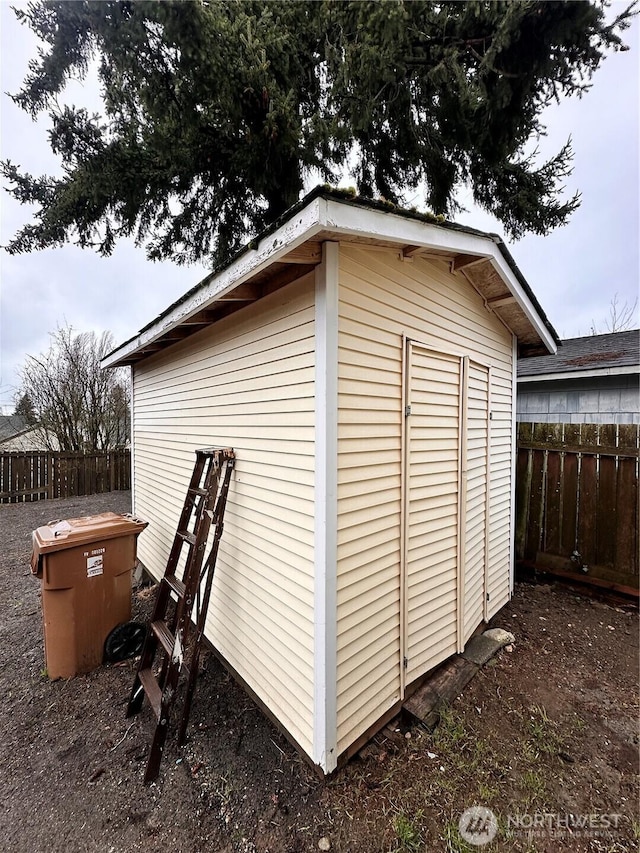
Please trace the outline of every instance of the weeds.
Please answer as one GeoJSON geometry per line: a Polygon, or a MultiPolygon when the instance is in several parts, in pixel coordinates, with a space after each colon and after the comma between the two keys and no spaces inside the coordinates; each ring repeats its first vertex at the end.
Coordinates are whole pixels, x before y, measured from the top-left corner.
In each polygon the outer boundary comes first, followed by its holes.
{"type": "Polygon", "coordinates": [[[483,782],[479,782],[478,787],[478,798],[481,802],[486,803],[492,802],[494,798],[498,796],[499,792],[498,788],[492,785],[483,782]]]}
{"type": "Polygon", "coordinates": [[[527,796],[527,799],[530,805],[544,796],[546,788],[543,778],[534,770],[527,770],[522,775],[522,786],[527,796]]]}
{"type": "Polygon", "coordinates": [[[445,849],[447,853],[472,853],[479,848],[473,847],[462,838],[459,833],[458,823],[452,820],[447,823],[444,828],[444,838],[446,845],[445,849]]]}
{"type": "Polygon", "coordinates": [[[561,741],[558,735],[558,725],[548,715],[543,706],[533,706],[530,710],[531,714],[528,727],[530,736],[540,752],[555,756],[560,749],[562,745],[561,741]]]}
{"type": "MultiPolygon", "coordinates": [[[[399,813],[394,820],[394,827],[400,846],[398,849],[410,853],[417,853],[423,849],[423,840],[421,830],[403,813],[399,813]]],[[[422,817],[422,812],[418,812],[415,817],[419,819],[422,817]]]]}
{"type": "Polygon", "coordinates": [[[462,718],[456,714],[450,707],[444,707],[440,713],[440,722],[433,735],[434,744],[441,747],[445,744],[452,746],[466,740],[468,736],[462,718]]]}

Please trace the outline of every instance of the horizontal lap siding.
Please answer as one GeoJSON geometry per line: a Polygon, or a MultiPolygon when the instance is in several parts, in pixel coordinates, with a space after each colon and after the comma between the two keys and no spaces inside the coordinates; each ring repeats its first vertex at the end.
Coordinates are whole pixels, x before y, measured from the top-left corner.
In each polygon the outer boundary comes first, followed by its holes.
{"type": "Polygon", "coordinates": [[[343,752],[400,697],[398,667],[400,636],[398,616],[400,539],[400,459],[402,355],[396,335],[371,326],[372,320],[360,288],[354,292],[345,289],[346,279],[341,268],[339,298],[338,404],[338,468],[337,689],[338,753],[343,752]]]}
{"type": "Polygon", "coordinates": [[[194,449],[208,446],[234,446],[238,461],[232,478],[206,631],[210,640],[307,753],[311,754],[313,718],[313,620],[315,400],[314,281],[311,275],[246,308],[136,367],[134,389],[135,490],[136,512],[151,521],[137,548],[141,561],[158,578],[164,569],[195,458],[194,449]]]}
{"type": "MultiPolygon", "coordinates": [[[[339,301],[338,548],[337,614],[338,716],[338,752],[343,751],[400,699],[400,563],[401,555],[402,351],[403,333],[438,351],[467,354],[492,367],[492,378],[499,388],[493,414],[490,502],[489,578],[490,604],[507,600],[509,592],[509,499],[511,483],[511,335],[461,276],[451,276],[446,263],[417,258],[411,263],[401,262],[395,251],[381,252],[341,244],[339,301]],[[362,610],[353,607],[361,589],[363,598],[362,610]],[[371,584],[378,586],[379,596],[372,593],[371,584]],[[361,523],[362,537],[355,532],[361,523]]],[[[434,464],[447,465],[448,459],[434,460],[434,464]]]]}

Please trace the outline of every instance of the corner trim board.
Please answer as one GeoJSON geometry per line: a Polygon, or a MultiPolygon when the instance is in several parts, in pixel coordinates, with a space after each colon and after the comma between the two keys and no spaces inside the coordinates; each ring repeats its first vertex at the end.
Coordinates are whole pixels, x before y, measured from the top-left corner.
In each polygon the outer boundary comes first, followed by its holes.
{"type": "Polygon", "coordinates": [[[336,587],[337,565],[337,444],[338,386],[338,306],[339,244],[327,241],[323,246],[322,261],[315,271],[316,375],[315,439],[316,453],[315,488],[315,543],[314,612],[314,661],[313,761],[328,774],[337,768],[337,653],[336,648],[337,622],[336,587]]]}
{"type": "Polygon", "coordinates": [[[512,377],[511,400],[511,449],[510,520],[509,589],[510,599],[514,592],[515,572],[515,511],[516,487],[517,441],[517,407],[516,403],[517,391],[517,378],[518,344],[517,336],[514,334],[512,338],[512,377]]]}
{"type": "Polygon", "coordinates": [[[132,364],[130,367],[130,386],[131,390],[130,401],[130,473],[131,495],[131,501],[132,513],[136,514],[136,490],[135,481],[136,477],[135,458],[136,455],[135,450],[136,445],[135,436],[135,368],[132,364]]]}

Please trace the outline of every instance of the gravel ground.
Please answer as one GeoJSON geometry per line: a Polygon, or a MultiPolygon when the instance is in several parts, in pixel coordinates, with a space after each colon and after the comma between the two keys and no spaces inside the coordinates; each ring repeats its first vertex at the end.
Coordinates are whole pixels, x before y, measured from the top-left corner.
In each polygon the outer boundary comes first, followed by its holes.
{"type": "MultiPolygon", "coordinates": [[[[205,654],[191,717],[190,740],[181,752],[169,740],[158,782],[147,788],[141,785],[153,721],[147,708],[131,721],[123,718],[136,664],[105,665],[88,675],[52,683],[44,670],[39,584],[29,571],[30,531],[52,519],[130,509],[130,493],[115,493],[83,498],[0,507],[2,550],[0,566],[0,634],[2,641],[0,747],[5,794],[0,805],[1,849],[18,853],[173,851],[188,853],[281,853],[285,851],[474,851],[458,834],[460,813],[472,804],[490,807],[497,817],[498,833],[484,851],[632,851],[638,847],[638,613],[585,598],[564,587],[518,585],[513,599],[491,623],[511,630],[517,639],[512,651],[502,651],[473,681],[445,715],[434,735],[398,720],[329,781],[321,781],[210,654],[205,654]],[[566,828],[569,813],[591,822],[590,826],[566,828]]],[[[133,591],[134,618],[146,619],[153,601],[152,589],[133,591]]]]}

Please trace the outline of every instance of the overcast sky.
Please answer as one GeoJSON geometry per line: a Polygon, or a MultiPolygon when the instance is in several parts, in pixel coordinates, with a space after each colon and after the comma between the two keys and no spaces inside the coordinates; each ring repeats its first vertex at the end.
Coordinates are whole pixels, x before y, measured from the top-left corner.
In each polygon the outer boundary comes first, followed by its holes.
{"type": "MultiPolygon", "coordinates": [[[[582,192],[582,204],[569,224],[547,237],[530,236],[508,246],[561,338],[589,334],[592,322],[602,327],[615,293],[620,305],[633,303],[638,296],[640,272],[639,245],[640,231],[639,200],[640,26],[637,19],[625,35],[631,51],[608,56],[594,77],[592,90],[582,99],[565,100],[545,113],[548,135],[539,143],[542,154],[554,155],[571,134],[575,154],[573,175],[567,179],[567,193],[582,192]]],[[[37,355],[48,348],[50,332],[67,323],[78,331],[111,331],[118,343],[130,337],[206,274],[204,266],[180,267],[167,262],[151,264],[132,243],[120,243],[110,259],[72,246],[12,258],[0,249],[0,405],[9,413],[19,381],[18,371],[27,354],[37,355]]],[[[0,0],[0,49],[1,83],[0,140],[1,158],[10,159],[33,174],[58,171],[47,143],[47,119],[35,123],[5,96],[19,89],[29,61],[35,54],[35,40],[28,28],[18,25],[7,0],[0,0]]],[[[20,226],[29,220],[29,211],[1,192],[0,244],[5,244],[20,226]]],[[[464,224],[502,233],[501,225],[483,212],[471,209],[456,218],[464,224]]],[[[96,91],[87,83],[75,87],[72,102],[96,109],[100,106],[96,91]]]]}

